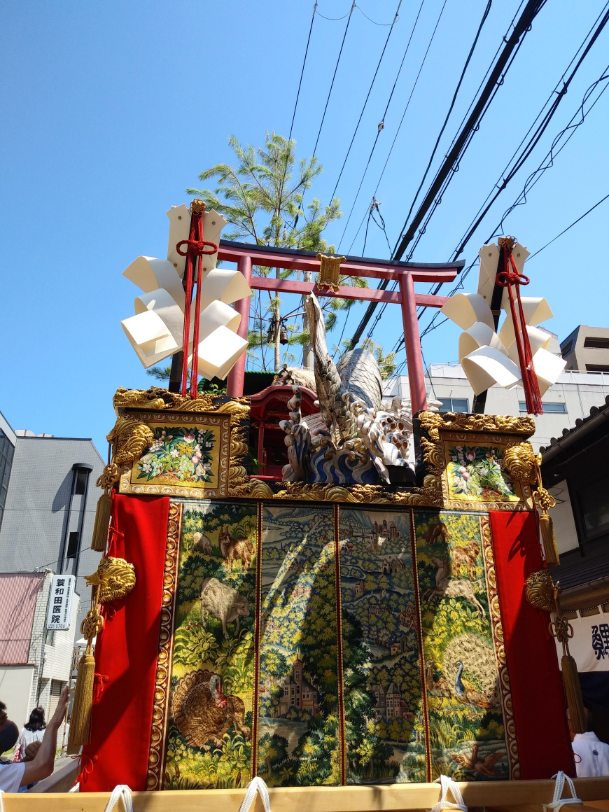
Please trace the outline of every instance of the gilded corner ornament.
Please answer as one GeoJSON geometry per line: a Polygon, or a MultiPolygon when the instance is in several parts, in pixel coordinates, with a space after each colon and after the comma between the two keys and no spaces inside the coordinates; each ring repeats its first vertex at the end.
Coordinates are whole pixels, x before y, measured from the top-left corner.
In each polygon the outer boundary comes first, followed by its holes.
{"type": "Polygon", "coordinates": [[[134,565],[121,558],[107,556],[101,559],[96,572],[86,578],[87,585],[96,588],[96,604],[102,604],[123,598],[132,591],[136,584],[136,578],[134,565]]]}
{"type": "Polygon", "coordinates": [[[531,574],[527,579],[525,583],[525,594],[528,602],[534,607],[543,611],[550,612],[555,610],[554,584],[548,569],[542,569],[531,574]]]}
{"type": "Polygon", "coordinates": [[[503,459],[505,466],[513,479],[525,484],[534,484],[538,479],[537,460],[530,442],[523,442],[509,448],[504,452],[503,459]]]}

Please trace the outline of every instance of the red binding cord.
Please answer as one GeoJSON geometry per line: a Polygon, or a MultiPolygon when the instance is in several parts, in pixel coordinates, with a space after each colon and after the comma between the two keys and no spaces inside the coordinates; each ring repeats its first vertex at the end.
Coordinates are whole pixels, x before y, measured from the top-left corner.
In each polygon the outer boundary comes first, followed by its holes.
{"type": "Polygon", "coordinates": [[[203,213],[192,211],[189,239],[180,241],[176,246],[177,253],[187,257],[185,272],[185,300],[182,373],[181,380],[181,393],[184,397],[187,393],[188,363],[188,350],[190,338],[191,307],[193,292],[193,287],[196,283],[195,311],[194,315],[191,387],[191,397],[196,399],[198,392],[198,355],[200,316],[202,255],[210,255],[218,252],[218,245],[212,242],[204,240],[203,221],[203,213]],[[183,251],[182,246],[187,247],[183,251]]]}
{"type": "Polygon", "coordinates": [[[515,333],[526,404],[528,413],[536,415],[543,414],[543,408],[537,375],[534,368],[532,353],[520,293],[520,285],[529,285],[529,278],[519,273],[512,254],[512,247],[506,239],[502,246],[504,254],[504,270],[497,275],[496,281],[499,286],[508,288],[511,315],[515,333]],[[516,304],[519,310],[517,315],[516,304]]]}

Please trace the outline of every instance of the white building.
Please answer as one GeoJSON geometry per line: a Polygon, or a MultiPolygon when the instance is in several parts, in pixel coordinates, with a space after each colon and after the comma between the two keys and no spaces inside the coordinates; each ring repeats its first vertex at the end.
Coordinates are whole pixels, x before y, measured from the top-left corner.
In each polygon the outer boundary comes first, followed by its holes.
{"type": "MultiPolygon", "coordinates": [[[[562,373],[557,382],[543,395],[544,414],[535,417],[536,431],[531,440],[536,452],[542,446],[548,446],[553,438],[559,438],[565,430],[589,416],[591,408],[602,406],[609,391],[609,373],[568,370],[562,373]]],[[[474,393],[460,364],[431,364],[427,370],[426,380],[427,398],[443,401],[441,411],[472,412],[474,393]]],[[[485,410],[487,414],[526,416],[524,389],[518,386],[509,391],[495,384],[488,392],[485,410]]],[[[408,376],[399,376],[385,381],[384,396],[410,398],[408,376]]]]}
{"type": "MultiPolygon", "coordinates": [[[[0,700],[6,704],[9,717],[20,728],[27,722],[32,709],[40,705],[45,711],[47,720],[52,715],[62,690],[70,679],[80,600],[78,594],[74,594],[71,609],[69,630],[47,630],[47,610],[53,597],[50,593],[54,574],[48,569],[42,572],[0,573],[0,700]]],[[[62,730],[58,739],[61,745],[62,730]]]]}

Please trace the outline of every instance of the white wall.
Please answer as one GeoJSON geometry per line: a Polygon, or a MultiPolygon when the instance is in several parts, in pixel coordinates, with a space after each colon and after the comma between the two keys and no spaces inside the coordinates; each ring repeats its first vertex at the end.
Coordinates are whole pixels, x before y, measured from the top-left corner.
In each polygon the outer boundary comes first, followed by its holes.
{"type": "Polygon", "coordinates": [[[28,665],[18,666],[0,666],[0,700],[6,704],[9,718],[17,725],[20,730],[29,719],[30,701],[34,672],[34,666],[28,665]]]}
{"type": "Polygon", "coordinates": [[[559,555],[579,547],[573,512],[566,481],[563,481],[554,487],[549,489],[550,494],[554,496],[556,500],[556,505],[550,512],[554,527],[559,555]]]}
{"type": "MultiPolygon", "coordinates": [[[[564,428],[572,428],[577,420],[589,416],[591,407],[604,405],[606,397],[609,393],[609,374],[570,372],[562,373],[557,383],[545,393],[542,400],[551,403],[565,403],[565,413],[548,413],[535,417],[536,431],[530,441],[537,452],[541,446],[548,446],[552,437],[560,438],[564,428]]],[[[430,377],[426,378],[427,397],[467,399],[470,412],[473,407],[473,391],[460,365],[456,364],[432,364],[428,369],[430,377]]],[[[485,412],[490,414],[520,416],[519,403],[525,399],[522,387],[506,390],[496,385],[488,390],[485,412]]],[[[397,396],[410,399],[410,394],[407,376],[400,376],[384,382],[384,397],[397,396]]]]}

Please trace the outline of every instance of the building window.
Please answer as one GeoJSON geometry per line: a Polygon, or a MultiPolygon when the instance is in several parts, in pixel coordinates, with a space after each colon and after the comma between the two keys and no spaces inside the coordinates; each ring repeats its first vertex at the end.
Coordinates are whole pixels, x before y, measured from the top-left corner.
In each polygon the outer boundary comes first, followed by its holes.
{"type": "Polygon", "coordinates": [[[458,413],[469,413],[469,403],[467,399],[449,398],[437,398],[443,404],[440,408],[440,413],[445,413],[449,412],[458,413]]]}
{"type": "Polygon", "coordinates": [[[2,521],[7,495],[10,476],[14,453],[14,447],[4,432],[0,429],[0,528],[2,525],[2,521]]]}
{"type": "Polygon", "coordinates": [[[561,352],[563,357],[565,357],[572,351],[573,347],[573,343],[572,341],[567,344],[563,347],[565,348],[561,347],[561,352]]]}
{"type": "Polygon", "coordinates": [[[595,364],[586,364],[586,371],[593,373],[605,373],[609,372],[609,365],[595,364]]]}
{"type": "Polygon", "coordinates": [[[74,531],[69,533],[69,537],[68,546],[66,557],[69,558],[75,558],[77,554],[79,542],[79,531],[74,531]]]}
{"type": "Polygon", "coordinates": [[[74,495],[84,495],[86,491],[86,488],[89,475],[89,470],[82,468],[78,468],[76,473],[76,477],[74,495]]]}
{"type": "MultiPolygon", "coordinates": [[[[555,403],[543,402],[543,407],[544,413],[558,413],[565,414],[567,413],[566,404],[564,403],[555,403]]],[[[523,414],[527,414],[526,402],[519,402],[519,411],[523,414]]]]}
{"type": "Polygon", "coordinates": [[[578,499],[581,512],[581,520],[587,541],[609,532],[609,476],[604,476],[578,491],[578,499]]]}
{"type": "Polygon", "coordinates": [[[609,349],[609,338],[593,337],[586,337],[584,343],[584,348],[588,348],[609,349]]]}

